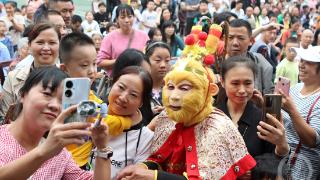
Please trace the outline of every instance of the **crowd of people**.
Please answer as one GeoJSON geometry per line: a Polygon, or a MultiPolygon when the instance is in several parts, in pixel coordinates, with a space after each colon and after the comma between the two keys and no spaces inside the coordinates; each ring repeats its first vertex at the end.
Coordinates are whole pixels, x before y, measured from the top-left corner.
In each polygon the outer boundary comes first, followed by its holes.
{"type": "Polygon", "coordinates": [[[0,147],[0,179],[186,179],[320,179],[320,3],[316,0],[104,0],[92,0],[91,5],[84,14],[74,14],[78,4],[72,0],[28,0],[22,5],[13,0],[0,0],[0,123],[0,147]],[[63,123],[65,119],[76,111],[78,105],[62,110],[63,83],[66,78],[77,78],[88,77],[91,83],[89,99],[97,104],[108,103],[108,116],[88,117],[86,122],[63,123]],[[281,117],[265,113],[265,94],[277,94],[281,96],[281,117]],[[275,86],[287,80],[288,93],[275,86]],[[93,124],[102,119],[100,126],[93,124]]]}

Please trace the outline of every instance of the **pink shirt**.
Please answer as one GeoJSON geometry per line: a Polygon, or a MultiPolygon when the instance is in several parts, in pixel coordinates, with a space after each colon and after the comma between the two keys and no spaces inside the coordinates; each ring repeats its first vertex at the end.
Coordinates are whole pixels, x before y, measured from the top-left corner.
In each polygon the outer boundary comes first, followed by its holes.
{"type": "MultiPolygon", "coordinates": [[[[80,169],[75,163],[72,159],[71,154],[64,148],[59,154],[48,160],[30,177],[27,179],[38,180],[42,179],[51,180],[64,179],[77,180],[75,179],[82,180],[93,179],[93,173],[86,171],[80,169]]],[[[0,126],[0,145],[1,149],[0,154],[0,166],[4,166],[6,164],[19,158],[27,153],[27,152],[10,133],[7,129],[7,125],[2,125],[4,126],[0,126]]]]}
{"type": "MultiPolygon", "coordinates": [[[[100,50],[97,57],[97,64],[101,63],[102,59],[107,59],[112,60],[110,59],[115,59],[126,49],[127,49],[130,37],[130,35],[125,35],[118,30],[115,30],[108,34],[104,38],[101,44],[100,50]]],[[[142,51],[146,45],[146,43],[149,39],[148,35],[143,31],[139,30],[134,30],[134,33],[130,48],[133,48],[142,51]]]]}

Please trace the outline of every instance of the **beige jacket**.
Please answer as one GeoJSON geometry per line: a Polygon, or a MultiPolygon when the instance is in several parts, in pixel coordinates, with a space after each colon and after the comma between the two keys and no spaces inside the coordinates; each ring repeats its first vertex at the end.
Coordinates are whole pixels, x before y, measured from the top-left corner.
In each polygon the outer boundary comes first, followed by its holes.
{"type": "Polygon", "coordinates": [[[18,101],[20,97],[19,95],[19,91],[23,85],[28,76],[29,75],[32,64],[29,64],[20,69],[16,69],[10,72],[9,72],[8,76],[7,76],[3,86],[3,98],[1,99],[0,108],[0,116],[5,116],[6,113],[9,108],[10,105],[17,102],[18,101]]]}

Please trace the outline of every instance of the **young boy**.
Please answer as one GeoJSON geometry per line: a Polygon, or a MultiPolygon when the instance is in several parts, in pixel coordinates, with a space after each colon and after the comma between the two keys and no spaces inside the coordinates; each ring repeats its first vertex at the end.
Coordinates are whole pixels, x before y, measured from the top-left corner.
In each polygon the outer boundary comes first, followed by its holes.
{"type": "MultiPolygon", "coordinates": [[[[82,77],[88,77],[93,84],[97,72],[96,59],[97,54],[96,52],[94,43],[92,39],[86,35],[82,33],[71,33],[62,38],[61,42],[59,49],[60,59],[61,61],[60,68],[64,71],[71,77],[75,78],[82,77]]],[[[71,153],[76,163],[82,168],[86,170],[90,169],[89,159],[91,151],[93,148],[93,144],[90,139],[83,144],[79,146],[74,144],[66,147],[71,153]]],[[[128,118],[117,116],[108,115],[108,116],[102,120],[109,126],[109,133],[114,135],[118,132],[121,132],[125,129],[129,129],[131,126],[131,120],[128,118]],[[118,125],[120,121],[123,125],[118,125]],[[121,128],[118,127],[125,127],[121,128]]],[[[93,91],[91,89],[89,96],[89,100],[95,101],[96,103],[101,104],[103,101],[94,95],[93,91]]],[[[98,119],[96,118],[88,118],[87,121],[93,123],[98,119]]]]}
{"type": "Polygon", "coordinates": [[[194,16],[193,23],[195,25],[199,23],[202,25],[203,32],[204,31],[208,33],[210,24],[209,23],[210,19],[211,21],[211,15],[208,9],[208,1],[206,0],[201,0],[199,4],[199,13],[194,16]],[[200,21],[202,22],[199,22],[200,21]]]}
{"type": "Polygon", "coordinates": [[[94,14],[94,20],[97,21],[100,26],[100,30],[102,34],[106,31],[106,26],[109,20],[108,15],[106,11],[107,10],[106,5],[104,2],[100,2],[98,5],[99,10],[98,12],[94,14]]]}
{"type": "Polygon", "coordinates": [[[7,29],[5,22],[2,20],[0,20],[0,42],[4,44],[7,48],[9,51],[10,55],[10,59],[13,59],[14,57],[14,52],[12,40],[7,36],[6,37],[7,29]]]}
{"type": "Polygon", "coordinates": [[[299,71],[298,66],[298,62],[295,61],[296,54],[294,50],[291,48],[298,48],[299,46],[298,40],[295,38],[291,37],[289,38],[288,38],[285,44],[285,50],[286,58],[285,58],[277,65],[276,69],[275,84],[278,80],[279,76],[285,77],[289,79],[290,79],[290,85],[292,86],[298,83],[298,75],[299,71]]]}
{"type": "Polygon", "coordinates": [[[147,34],[149,32],[150,28],[153,28],[157,27],[156,20],[157,22],[157,12],[153,9],[155,8],[155,4],[153,0],[148,0],[147,5],[147,9],[144,10],[142,14],[142,23],[144,26],[144,30],[147,34]]]}

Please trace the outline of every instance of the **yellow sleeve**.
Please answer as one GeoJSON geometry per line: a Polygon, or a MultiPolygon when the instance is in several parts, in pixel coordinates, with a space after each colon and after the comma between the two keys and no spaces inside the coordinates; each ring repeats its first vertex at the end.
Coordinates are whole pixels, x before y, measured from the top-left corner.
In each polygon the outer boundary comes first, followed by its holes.
{"type": "Polygon", "coordinates": [[[104,123],[106,123],[109,127],[109,133],[114,136],[116,136],[123,132],[123,130],[126,130],[130,128],[132,124],[132,120],[130,118],[122,116],[112,115],[108,115],[107,117],[103,119],[104,123]]]}

